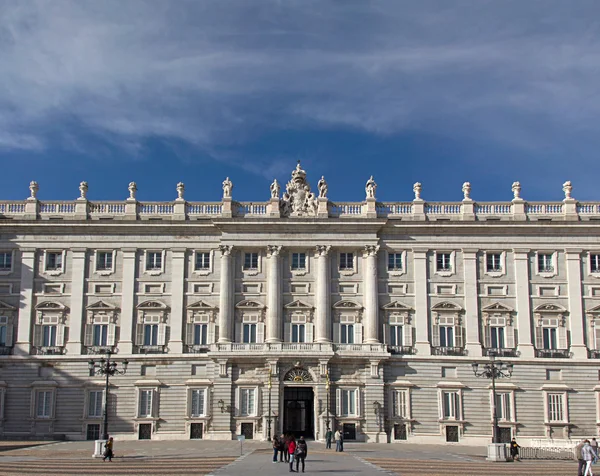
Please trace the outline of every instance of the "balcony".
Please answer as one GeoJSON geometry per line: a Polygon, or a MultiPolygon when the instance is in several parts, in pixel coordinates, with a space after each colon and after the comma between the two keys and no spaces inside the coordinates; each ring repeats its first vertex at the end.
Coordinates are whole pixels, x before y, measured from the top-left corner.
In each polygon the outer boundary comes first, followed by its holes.
{"type": "Polygon", "coordinates": [[[414,347],[410,346],[388,346],[387,349],[391,354],[398,355],[411,355],[415,353],[415,351],[414,347]]]}
{"type": "Polygon", "coordinates": [[[600,359],[600,350],[589,350],[588,353],[588,357],[591,359],[600,359]]]}
{"type": "Polygon", "coordinates": [[[571,352],[566,349],[535,349],[535,357],[542,358],[571,358],[572,356],[571,352]]]}
{"type": "Polygon", "coordinates": [[[137,346],[137,349],[139,354],[160,354],[165,353],[166,346],[160,345],[139,345],[141,346],[137,346]]]}
{"type": "Polygon", "coordinates": [[[113,346],[90,346],[86,348],[86,353],[91,355],[104,354],[111,352],[111,353],[115,351],[113,346]]]}
{"type": "Polygon", "coordinates": [[[465,348],[459,347],[432,347],[432,355],[445,356],[464,356],[468,354],[465,348]]]}
{"type": "Polygon", "coordinates": [[[519,353],[516,349],[512,348],[484,348],[484,356],[488,356],[493,355],[496,357],[518,357],[519,353]]]}
{"type": "Polygon", "coordinates": [[[210,351],[223,352],[275,352],[280,353],[314,352],[332,352],[332,344],[328,343],[303,343],[281,342],[279,343],[217,343],[210,346],[210,351]]]}
{"type": "Polygon", "coordinates": [[[64,348],[60,346],[39,346],[41,347],[36,347],[37,354],[42,355],[62,355],[64,352],[64,348]]]}
{"type": "Polygon", "coordinates": [[[210,345],[187,345],[186,348],[186,352],[189,353],[206,353],[210,351],[210,345]]]}
{"type": "Polygon", "coordinates": [[[0,355],[10,355],[12,352],[12,347],[2,346],[0,346],[0,355]]]}

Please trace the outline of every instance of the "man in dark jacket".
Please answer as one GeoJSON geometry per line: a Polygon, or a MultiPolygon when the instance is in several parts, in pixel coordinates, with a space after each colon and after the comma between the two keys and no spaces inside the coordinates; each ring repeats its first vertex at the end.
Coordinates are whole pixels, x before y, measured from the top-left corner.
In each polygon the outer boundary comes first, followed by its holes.
{"type": "Polygon", "coordinates": [[[583,458],[582,453],[582,449],[584,445],[585,440],[581,440],[581,441],[575,448],[575,458],[578,462],[578,476],[583,476],[584,469],[586,464],[584,459],[583,458]]]}
{"type": "Polygon", "coordinates": [[[299,472],[299,467],[301,461],[302,464],[302,472],[306,471],[305,470],[305,459],[307,455],[308,450],[306,441],[304,439],[302,435],[297,442],[295,460],[296,458],[296,472],[299,472]]]}

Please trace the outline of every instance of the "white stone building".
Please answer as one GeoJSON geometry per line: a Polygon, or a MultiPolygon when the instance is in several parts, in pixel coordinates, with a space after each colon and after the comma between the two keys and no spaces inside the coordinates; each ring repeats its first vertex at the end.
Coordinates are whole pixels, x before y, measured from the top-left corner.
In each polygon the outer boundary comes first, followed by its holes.
{"type": "Polygon", "coordinates": [[[487,362],[492,349],[514,366],[513,377],[497,381],[497,406],[502,439],[516,436],[521,442],[597,435],[600,422],[600,334],[596,326],[600,318],[600,203],[580,203],[571,197],[571,183],[564,184],[565,200],[555,203],[528,203],[520,197],[520,184],[513,184],[514,200],[504,203],[481,203],[470,199],[470,184],[463,185],[464,201],[456,203],[430,203],[421,198],[421,184],[414,184],[415,200],[405,203],[377,203],[375,180],[369,179],[363,203],[329,202],[324,178],[313,193],[299,164],[281,197],[279,184],[273,183],[269,202],[241,203],[232,200],[232,183],[226,178],[221,202],[195,203],[185,201],[183,183],[177,186],[178,199],[164,203],[137,201],[135,183],[129,184],[130,197],[121,202],[96,202],[87,200],[87,183],[80,184],[81,197],[69,203],[38,200],[38,185],[32,181],[30,199],[0,204],[0,436],[97,438],[101,431],[104,378],[90,375],[87,361],[111,349],[117,361],[130,361],[126,375],[111,377],[108,408],[110,433],[122,438],[182,439],[191,438],[232,439],[237,433],[253,439],[288,431],[323,440],[327,421],[358,441],[488,443],[492,436],[491,382],[475,377],[470,364],[487,362]]]}

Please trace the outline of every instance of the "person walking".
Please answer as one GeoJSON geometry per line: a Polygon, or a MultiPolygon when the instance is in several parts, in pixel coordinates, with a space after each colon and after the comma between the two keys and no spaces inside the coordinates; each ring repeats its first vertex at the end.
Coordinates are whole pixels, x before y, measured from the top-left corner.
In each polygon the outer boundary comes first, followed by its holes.
{"type": "Polygon", "coordinates": [[[584,445],[581,451],[582,457],[585,462],[585,471],[583,476],[593,476],[592,467],[593,462],[598,456],[596,452],[592,447],[589,440],[585,440],[584,445]]]}
{"type": "Polygon", "coordinates": [[[305,459],[307,455],[308,450],[306,441],[304,439],[301,435],[297,443],[295,453],[296,468],[296,472],[299,472],[299,467],[301,461],[302,471],[305,472],[305,459]]]}
{"type": "Polygon", "coordinates": [[[334,437],[336,444],[336,452],[340,452],[341,450],[341,435],[339,429],[335,431],[334,437]]]}
{"type": "Polygon", "coordinates": [[[581,440],[579,444],[575,447],[574,452],[575,459],[578,461],[578,476],[583,476],[585,464],[585,462],[582,456],[582,449],[584,445],[585,440],[581,440]]]}
{"type": "Polygon", "coordinates": [[[114,442],[113,437],[110,437],[108,441],[104,444],[105,450],[103,456],[103,461],[106,461],[107,458],[109,462],[112,462],[112,459],[114,455],[113,450],[114,442]]]}
{"type": "Polygon", "coordinates": [[[296,444],[295,439],[293,435],[290,435],[288,443],[289,466],[289,472],[294,472],[293,468],[294,458],[295,458],[296,444]]]}
{"type": "Polygon", "coordinates": [[[340,450],[338,451],[343,452],[344,450],[344,438],[343,431],[344,430],[340,431],[340,450]]]}
{"type": "Polygon", "coordinates": [[[331,449],[332,437],[333,436],[332,432],[330,428],[327,428],[326,435],[325,433],[326,445],[326,449],[331,449]]]}
{"type": "Polygon", "coordinates": [[[513,438],[510,444],[510,450],[511,458],[515,461],[522,461],[520,460],[519,451],[520,445],[518,445],[515,439],[516,438],[513,438]]]}
{"type": "Polygon", "coordinates": [[[284,434],[281,434],[279,438],[279,446],[278,451],[279,449],[279,462],[283,462],[285,458],[286,444],[286,439],[284,434]]]}
{"type": "Polygon", "coordinates": [[[277,457],[280,450],[281,444],[279,438],[275,435],[272,440],[273,456],[272,462],[277,464],[277,457]]]}
{"type": "Polygon", "coordinates": [[[284,452],[283,450],[285,462],[287,463],[291,462],[290,461],[289,444],[291,436],[290,434],[284,436],[283,440],[284,452]]]}
{"type": "Polygon", "coordinates": [[[598,453],[598,443],[596,439],[597,438],[592,438],[592,441],[591,439],[590,444],[594,450],[598,453]]]}

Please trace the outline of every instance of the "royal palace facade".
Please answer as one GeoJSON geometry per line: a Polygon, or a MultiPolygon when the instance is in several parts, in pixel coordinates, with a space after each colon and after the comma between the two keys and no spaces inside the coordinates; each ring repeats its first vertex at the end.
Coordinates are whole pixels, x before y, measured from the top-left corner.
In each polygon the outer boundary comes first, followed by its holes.
{"type": "Polygon", "coordinates": [[[324,177],[313,192],[299,163],[283,193],[275,180],[267,202],[244,203],[233,200],[231,180],[224,180],[222,201],[207,203],[187,202],[180,182],[174,202],[138,202],[135,182],[129,185],[129,198],[118,203],[87,200],[88,183],[81,182],[79,199],[68,202],[38,200],[38,184],[32,181],[28,200],[0,202],[0,437],[96,439],[101,435],[106,380],[87,367],[109,351],[121,369],[127,359],[127,373],[109,378],[108,408],[109,432],[121,439],[231,439],[240,434],[257,439],[288,431],[323,440],[326,427],[341,428],[347,439],[360,441],[486,444],[492,438],[493,404],[491,381],[475,376],[472,363],[487,364],[492,357],[512,365],[512,375],[495,380],[496,407],[501,439],[560,440],[597,435],[600,424],[600,203],[581,203],[571,197],[571,183],[563,185],[565,199],[551,204],[524,201],[519,183],[513,184],[513,199],[502,204],[473,201],[469,183],[463,185],[464,200],[453,203],[431,203],[421,198],[421,184],[414,184],[415,200],[403,203],[378,203],[373,177],[367,183],[363,203],[330,202],[324,177]]]}

